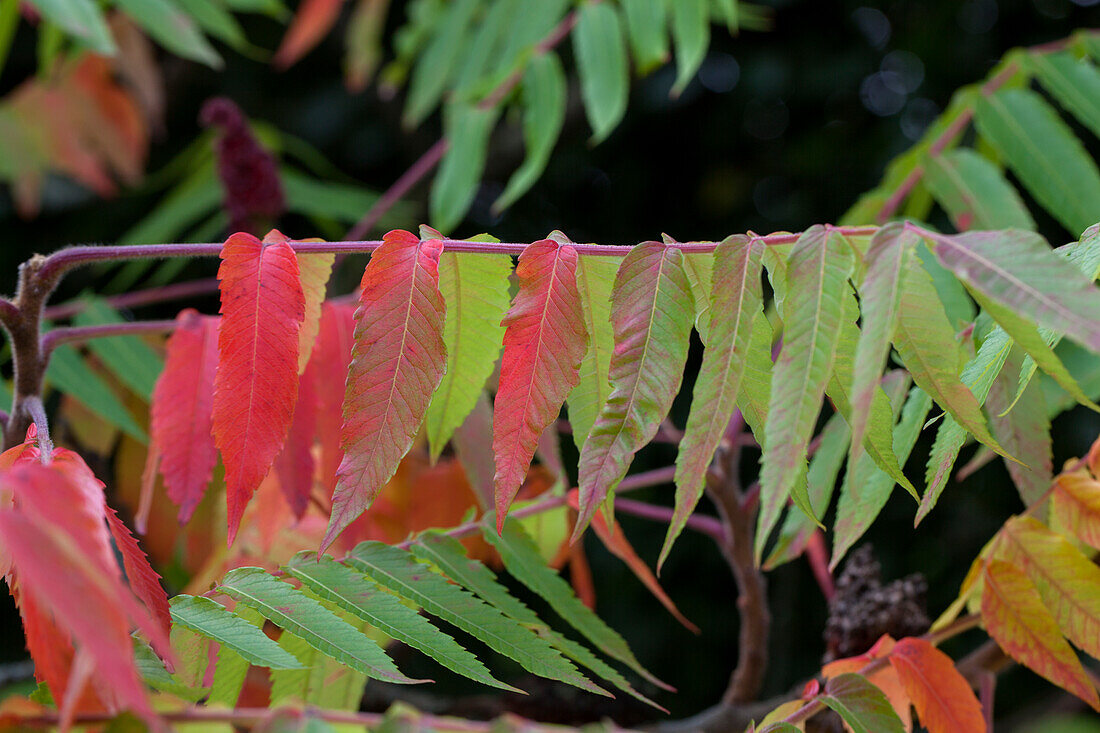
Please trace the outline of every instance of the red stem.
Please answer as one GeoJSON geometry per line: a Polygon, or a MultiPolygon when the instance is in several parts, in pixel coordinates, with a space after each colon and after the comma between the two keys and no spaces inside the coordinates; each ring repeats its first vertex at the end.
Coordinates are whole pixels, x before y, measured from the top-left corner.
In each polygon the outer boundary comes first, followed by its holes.
{"type": "Polygon", "coordinates": [[[384,215],[439,163],[449,147],[449,140],[442,138],[434,144],[398,178],[368,210],[364,215],[347,233],[348,239],[357,240],[369,233],[384,215]]]}
{"type": "MultiPolygon", "coordinates": [[[[130,308],[189,298],[198,295],[204,295],[217,292],[219,285],[217,278],[206,278],[109,296],[101,300],[114,308],[130,308]]],[[[86,309],[86,300],[76,300],[48,307],[44,310],[43,317],[49,320],[69,318],[86,309]]]]}
{"type": "Polygon", "coordinates": [[[81,342],[91,339],[125,335],[139,335],[168,332],[173,330],[176,326],[176,320],[152,320],[144,321],[87,326],[58,328],[41,335],[41,352],[46,358],[57,345],[64,343],[81,342]]]}
{"type": "MultiPolygon", "coordinates": [[[[630,499],[622,498],[616,500],[614,506],[616,512],[664,523],[671,522],[674,512],[670,508],[630,499]]],[[[710,537],[720,543],[725,541],[725,530],[721,521],[715,517],[698,514],[691,514],[686,521],[686,526],[710,537]]]]}

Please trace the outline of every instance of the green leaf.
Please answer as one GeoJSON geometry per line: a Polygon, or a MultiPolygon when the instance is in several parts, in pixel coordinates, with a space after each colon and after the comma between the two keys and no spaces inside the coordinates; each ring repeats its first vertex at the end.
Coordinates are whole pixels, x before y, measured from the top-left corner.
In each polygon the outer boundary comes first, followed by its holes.
{"type": "Polygon", "coordinates": [[[638,74],[644,75],[665,63],[669,57],[668,34],[666,26],[666,0],[622,0],[622,6],[625,17],[632,52],[638,74]]]}
{"type": "Polygon", "coordinates": [[[1019,195],[1003,176],[996,166],[979,154],[970,149],[960,148],[929,157],[924,167],[924,182],[937,202],[943,207],[959,230],[1016,228],[1034,230],[1035,223],[1019,195]]]}
{"type": "MultiPolygon", "coordinates": [[[[446,13],[435,27],[436,31],[427,46],[419,56],[411,78],[402,121],[407,128],[415,128],[435,109],[457,68],[470,24],[481,4],[481,0],[456,0],[447,6],[446,13]]],[[[444,231],[450,227],[437,226],[444,231]]]]}
{"type": "MultiPolygon", "coordinates": [[[[834,491],[837,477],[845,458],[850,439],[849,427],[840,414],[834,414],[828,421],[820,434],[820,442],[806,472],[807,495],[814,517],[822,517],[828,508],[834,491]]],[[[764,563],[764,568],[769,570],[796,558],[801,555],[814,531],[818,528],[816,521],[801,511],[788,511],[773,550],[764,563]]]]}
{"type": "MultiPolygon", "coordinates": [[[[1025,506],[1030,506],[1045,494],[1053,481],[1050,424],[1045,403],[1039,384],[1031,385],[1009,411],[1018,382],[1017,376],[1022,362],[1022,353],[1019,348],[1011,350],[1004,368],[993,383],[987,399],[992,432],[1001,444],[1023,463],[1006,461],[1006,467],[1025,506]]],[[[1061,362],[1051,351],[1052,356],[1063,369],[1061,362]]],[[[1065,376],[1073,382],[1067,371],[1065,376]]]]}
{"type": "Polygon", "coordinates": [[[936,292],[952,327],[958,330],[962,330],[975,321],[977,310],[966,289],[952,273],[940,263],[922,239],[917,248],[917,254],[922,267],[932,279],[936,292]]]}
{"type": "MultiPolygon", "coordinates": [[[[869,454],[862,454],[854,466],[850,463],[842,484],[833,528],[834,532],[832,558],[829,566],[835,569],[848,550],[867,530],[885,505],[892,492],[894,480],[877,468],[869,454]]],[[[924,425],[925,418],[932,404],[931,398],[918,387],[913,387],[901,410],[901,416],[892,433],[893,445],[896,455],[904,461],[910,454],[924,425]]],[[[896,414],[902,401],[900,393],[890,398],[896,414]]]]}
{"type": "Polygon", "coordinates": [[[606,624],[574,595],[568,583],[555,571],[547,566],[539,554],[538,548],[518,523],[510,518],[505,522],[503,531],[499,536],[491,524],[491,517],[482,527],[484,537],[499,553],[508,572],[543,599],[564,619],[601,651],[626,665],[644,678],[667,690],[667,685],[646,670],[637,659],[623,638],[606,624]]]}
{"type": "Polygon", "coordinates": [[[906,276],[899,306],[899,315],[895,343],[903,362],[913,377],[914,381],[960,424],[980,441],[1002,455],[1006,454],[989,432],[977,398],[960,378],[957,365],[962,361],[961,348],[934,290],[931,280],[922,268],[913,268],[906,276]]]}
{"type": "Polygon", "coordinates": [[[275,578],[260,568],[240,567],[228,572],[217,589],[253,608],[281,628],[300,637],[318,651],[353,669],[376,679],[403,684],[422,682],[404,676],[380,647],[373,641],[321,604],[290,585],[275,578]]]}
{"type": "Polygon", "coordinates": [[[671,28],[676,54],[677,76],[671,92],[674,97],[679,96],[695,75],[701,65],[706,53],[710,38],[709,12],[706,0],[676,0],[670,4],[671,12],[671,28]]]}
{"type": "Polygon", "coordinates": [[[677,454],[675,479],[676,489],[675,509],[658,561],[658,569],[662,566],[674,542],[697,505],[705,487],[707,469],[733,415],[750,344],[753,319],[762,308],[763,296],[761,279],[764,244],[758,240],[739,235],[729,237],[719,244],[714,253],[711,289],[706,297],[710,304],[707,344],[692,396],[692,406],[677,454]]]}
{"type": "Polygon", "coordinates": [[[813,511],[797,480],[806,458],[807,448],[831,373],[841,328],[845,293],[849,291],[847,280],[853,266],[853,251],[841,235],[822,226],[814,226],[800,236],[791,253],[786,272],[786,290],[782,313],[784,325],[783,344],[774,368],[762,460],[760,502],[755,552],[758,563],[768,537],[788,499],[794,498],[796,505],[809,516],[813,511]]]}
{"type": "Polygon", "coordinates": [[[151,211],[120,238],[119,243],[125,245],[180,241],[191,227],[220,207],[223,194],[215,173],[213,159],[203,162],[166,195],[161,197],[151,211]]]}
{"type": "Polygon", "coordinates": [[[886,696],[879,688],[860,675],[848,673],[830,678],[826,683],[824,693],[819,698],[823,703],[838,713],[854,733],[904,733],[905,729],[886,696]]]}
{"type": "Polygon", "coordinates": [[[584,531],[596,510],[602,506],[625,475],[635,454],[653,438],[669,410],[679,388],[687,355],[694,309],[690,285],[683,267],[684,256],[678,248],[655,242],[646,242],[632,248],[620,265],[612,292],[611,319],[615,334],[615,348],[610,362],[611,395],[603,406],[582,449],[578,465],[579,515],[573,534],[574,540],[584,531]]]}
{"type": "Polygon", "coordinates": [[[766,441],[766,427],[771,387],[773,330],[764,312],[758,312],[753,318],[749,346],[737,400],[737,404],[747,424],[762,447],[766,441]]]}
{"type": "Polygon", "coordinates": [[[170,602],[172,619],[175,624],[185,627],[216,641],[224,647],[230,648],[251,664],[274,669],[302,669],[302,664],[294,657],[283,650],[256,626],[240,616],[231,612],[213,600],[202,596],[179,595],[172,598],[170,602]]]}
{"type": "Polygon", "coordinates": [[[493,72],[501,60],[501,54],[508,42],[508,35],[521,9],[522,0],[496,0],[491,3],[481,19],[473,24],[471,36],[465,42],[456,67],[457,71],[453,87],[458,98],[471,101],[475,96],[471,92],[488,83],[493,77],[493,72]]]}
{"type": "Polygon", "coordinates": [[[497,608],[516,621],[534,630],[554,647],[570,658],[637,699],[658,709],[664,709],[634,689],[624,677],[585,647],[567,638],[548,626],[524,603],[508,593],[507,589],[498,582],[491,570],[481,563],[467,558],[463,547],[456,539],[439,532],[429,531],[420,535],[411,552],[422,560],[436,565],[449,577],[477,595],[487,603],[497,608]]]}
{"type": "MultiPolygon", "coordinates": [[[[163,360],[140,336],[111,336],[113,337],[91,339],[87,346],[120,381],[148,402],[151,398],[156,381],[163,368],[163,360]]],[[[76,326],[83,326],[122,323],[126,322],[111,306],[101,299],[89,298],[85,301],[85,308],[77,314],[73,321],[76,326]]]]}
{"type": "Polygon", "coordinates": [[[560,134],[565,117],[567,97],[567,81],[559,58],[554,52],[548,52],[534,57],[529,64],[522,81],[523,131],[526,157],[510,178],[504,190],[491,207],[494,212],[499,213],[506,209],[526,193],[542,174],[548,162],[554,146],[560,134]]]}
{"type": "Polygon", "coordinates": [[[567,0],[542,0],[533,4],[527,0],[520,0],[522,9],[509,27],[504,48],[497,64],[498,74],[504,75],[511,74],[532,55],[536,45],[546,38],[561,20],[572,3],[567,0]]]}
{"type": "Polygon", "coordinates": [[[94,372],[85,363],[78,351],[69,345],[61,344],[53,349],[46,372],[46,381],[60,391],[73,397],[94,413],[132,437],[143,443],[148,443],[148,436],[135,421],[126,407],[118,398],[113,390],[94,372]]]}
{"type": "Polygon", "coordinates": [[[444,112],[444,127],[448,148],[442,160],[430,194],[430,216],[434,227],[442,232],[450,231],[461,222],[474,199],[484,169],[489,138],[497,120],[499,110],[495,108],[486,110],[473,105],[452,103],[446,106],[444,112]]]}
{"type": "Polygon", "coordinates": [[[210,691],[206,704],[211,705],[230,707],[235,707],[241,692],[250,666],[248,661],[227,646],[221,646],[219,649],[210,691]]]}
{"type": "MultiPolygon", "coordinates": [[[[707,344],[710,315],[711,288],[714,253],[685,253],[684,260],[684,268],[691,285],[691,290],[695,304],[695,328],[698,333],[703,344],[707,344]]],[[[675,244],[674,240],[666,238],[666,244],[675,244]]]]}
{"type": "Polygon", "coordinates": [[[200,27],[214,37],[219,39],[235,49],[240,50],[248,46],[248,42],[243,30],[233,15],[229,12],[216,0],[176,0],[182,8],[188,14],[197,22],[200,27]]]}
{"type": "Polygon", "coordinates": [[[712,7],[712,14],[723,22],[725,22],[730,33],[736,35],[740,26],[739,13],[739,0],[713,0],[712,7]]]}
{"type": "MultiPolygon", "coordinates": [[[[286,199],[288,211],[314,218],[329,218],[348,223],[355,222],[378,201],[378,193],[367,188],[318,179],[284,166],[280,171],[280,178],[286,199]]],[[[407,209],[383,216],[380,226],[395,225],[407,218],[407,209]]]]}
{"type": "Polygon", "coordinates": [[[346,562],[366,575],[377,584],[417,604],[427,612],[450,623],[478,639],[496,651],[517,662],[531,673],[551,679],[555,679],[600,694],[608,694],[588,680],[546,642],[493,607],[486,604],[417,561],[410,553],[378,542],[362,542],[354,549],[346,562]]]}
{"type": "MultiPolygon", "coordinates": [[[[509,306],[508,278],[511,271],[510,258],[486,254],[443,252],[439,265],[439,288],[446,306],[443,335],[447,353],[447,370],[433,397],[425,417],[425,428],[433,461],[438,458],[447,442],[472,409],[494,369],[502,347],[504,330],[501,321],[509,306]]],[[[494,237],[475,237],[472,241],[497,241],[494,237]]]]}
{"type": "Polygon", "coordinates": [[[154,40],[168,50],[180,56],[199,62],[216,69],[221,68],[223,64],[222,59],[212,47],[191,18],[170,0],[116,0],[117,5],[147,31],[154,40]]]}
{"type": "Polygon", "coordinates": [[[59,27],[96,53],[108,56],[114,56],[117,48],[103,14],[95,0],[30,0],[30,4],[40,11],[43,18],[59,27]]]}
{"type": "Polygon", "coordinates": [[[626,110],[629,88],[629,73],[621,23],[617,10],[610,3],[588,2],[583,3],[578,11],[578,21],[572,36],[581,84],[581,93],[588,119],[593,131],[592,144],[600,142],[611,133],[621,120],[626,110]]]}
{"type": "Polygon", "coordinates": [[[1100,137],[1100,71],[1089,59],[1077,59],[1069,50],[1052,53],[1029,53],[1024,56],[1025,65],[1060,104],[1096,135],[1100,137]]]}
{"type": "Polygon", "coordinates": [[[606,257],[579,257],[576,279],[581,301],[585,328],[589,336],[588,348],[579,368],[579,381],[567,398],[568,414],[574,442],[579,452],[588,436],[599,412],[611,393],[609,374],[611,357],[614,347],[614,337],[611,322],[611,292],[619,262],[618,258],[606,257]]]}
{"type": "Polygon", "coordinates": [[[1100,207],[1100,175],[1090,155],[1052,108],[1037,93],[1024,89],[1006,89],[991,95],[978,95],[975,112],[975,122],[979,133],[993,145],[1036,199],[1073,233],[1077,234],[1094,223],[1100,207]]]}
{"type": "Polygon", "coordinates": [[[278,642],[279,647],[305,662],[307,668],[292,670],[271,670],[271,707],[286,705],[308,705],[326,709],[358,711],[367,677],[360,673],[335,661],[316,650],[301,638],[287,631],[283,631],[278,642]]]}
{"type": "Polygon", "coordinates": [[[197,702],[208,695],[207,690],[197,687],[192,687],[182,682],[174,675],[168,672],[163,661],[156,654],[148,643],[141,639],[134,637],[134,658],[137,669],[143,681],[155,690],[167,693],[191,702],[197,702]]]}
{"type": "Polygon", "coordinates": [[[421,651],[452,671],[486,685],[514,692],[521,691],[495,679],[484,665],[472,654],[459,645],[452,637],[440,631],[414,610],[405,605],[395,596],[377,588],[360,573],[324,555],[319,560],[314,552],[306,552],[297,554],[287,565],[287,571],[319,596],[336,604],[391,637],[421,651]]]}

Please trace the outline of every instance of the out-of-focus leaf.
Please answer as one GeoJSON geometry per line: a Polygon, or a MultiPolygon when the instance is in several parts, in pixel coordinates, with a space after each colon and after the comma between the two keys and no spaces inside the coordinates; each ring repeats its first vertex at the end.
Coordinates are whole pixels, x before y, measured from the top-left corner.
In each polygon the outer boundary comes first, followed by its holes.
{"type": "Polygon", "coordinates": [[[695,75],[702,63],[709,43],[710,30],[708,0],[677,0],[670,5],[672,37],[675,43],[677,72],[676,80],[672,88],[672,96],[679,96],[695,75]]]}
{"type": "Polygon", "coordinates": [[[572,35],[581,82],[581,90],[587,116],[593,132],[592,143],[598,143],[605,139],[616,127],[626,111],[629,89],[629,73],[623,31],[617,9],[608,3],[585,2],[578,11],[578,23],[572,35]]]}
{"type": "Polygon", "coordinates": [[[62,344],[53,349],[46,373],[46,381],[60,391],[72,396],[105,420],[143,443],[148,443],[148,437],[110,387],[99,378],[84,362],[78,351],[71,346],[62,344]]]}
{"type": "Polygon", "coordinates": [[[153,39],[165,48],[178,55],[207,65],[214,68],[221,68],[223,61],[206,39],[190,16],[179,8],[170,0],[116,0],[118,6],[147,31],[153,39]]]}
{"type": "MultiPolygon", "coordinates": [[[[413,71],[403,116],[403,124],[409,128],[413,128],[426,118],[437,105],[456,70],[468,29],[482,0],[456,0],[446,6],[445,14],[440,20],[437,31],[419,57],[413,71]]],[[[451,228],[433,220],[439,229],[446,231],[451,228]]]]}
{"type": "Polygon", "coordinates": [[[824,694],[820,698],[823,703],[837,712],[854,733],[904,733],[904,727],[884,693],[860,674],[846,673],[831,678],[826,682],[824,694]]]}
{"type": "Polygon", "coordinates": [[[669,57],[668,32],[666,25],[668,12],[665,0],[623,0],[622,4],[636,68],[639,75],[644,75],[666,62],[669,57]]]}
{"type": "Polygon", "coordinates": [[[489,139],[498,117],[499,109],[482,109],[474,105],[451,103],[444,109],[444,129],[448,147],[432,186],[429,205],[431,221],[436,229],[446,232],[453,230],[462,220],[474,199],[485,164],[489,139]]]}
{"type": "Polygon", "coordinates": [[[1031,53],[1024,56],[1026,66],[1033,71],[1042,85],[1070,112],[1096,135],[1100,137],[1100,71],[1089,59],[1079,59],[1067,50],[1053,53],[1031,53]]]}
{"type": "MultiPolygon", "coordinates": [[[[91,339],[88,343],[89,348],[112,372],[119,380],[148,402],[151,398],[154,386],[163,366],[163,360],[140,336],[111,336],[113,337],[91,339]]],[[[124,319],[102,299],[90,298],[85,301],[85,308],[76,315],[73,322],[78,326],[85,326],[124,323],[124,319]]]]}
{"type": "Polygon", "coordinates": [[[110,56],[114,55],[117,49],[97,0],[30,0],[30,4],[40,11],[45,19],[61,28],[97,53],[110,56]]]}
{"type": "Polygon", "coordinates": [[[1035,223],[1019,195],[995,166],[982,156],[970,149],[960,148],[929,158],[926,164],[924,181],[937,201],[948,213],[959,230],[1012,228],[1035,229],[1035,223]]]}

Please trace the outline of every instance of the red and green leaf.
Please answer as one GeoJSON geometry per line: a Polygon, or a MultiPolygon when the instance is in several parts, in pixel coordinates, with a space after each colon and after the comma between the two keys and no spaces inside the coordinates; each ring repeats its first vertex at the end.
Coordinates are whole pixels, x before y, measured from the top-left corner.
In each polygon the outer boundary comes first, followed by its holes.
{"type": "Polygon", "coordinates": [[[584,257],[579,260],[577,268],[577,284],[580,295],[585,328],[589,335],[588,347],[580,364],[579,381],[567,397],[568,413],[573,439],[579,453],[590,432],[600,409],[610,396],[611,388],[609,375],[611,359],[614,348],[614,337],[611,321],[611,292],[619,260],[613,257],[584,257]]]}
{"type": "Polygon", "coordinates": [[[573,246],[546,239],[528,245],[520,256],[516,272],[519,288],[512,305],[503,322],[505,329],[499,384],[494,407],[493,440],[496,468],[494,491],[498,532],[502,529],[508,508],[525,479],[542,431],[557,418],[566,397],[579,382],[579,367],[587,347],[588,335],[585,328],[576,276],[578,255],[573,246]]]}
{"type": "Polygon", "coordinates": [[[330,521],[321,549],[328,546],[341,531],[370,506],[411,446],[446,367],[446,352],[443,339],[445,304],[439,289],[439,261],[443,246],[439,240],[420,240],[408,231],[398,230],[385,234],[383,245],[374,252],[362,278],[352,355],[343,410],[342,446],[346,452],[339,468],[330,521]]]}
{"type": "Polygon", "coordinates": [[[1052,511],[1059,525],[1075,537],[1096,549],[1100,549],[1100,482],[1085,470],[1081,469],[1076,472],[1059,474],[1054,483],[1052,497],[1052,511]]]}
{"type": "Polygon", "coordinates": [[[595,513],[626,474],[635,453],[652,439],[669,409],[681,383],[694,316],[694,305],[689,281],[683,267],[684,254],[678,249],[659,242],[647,242],[636,246],[625,256],[617,274],[612,293],[611,320],[614,331],[615,348],[610,363],[611,394],[601,409],[581,452],[578,469],[580,498],[579,516],[573,532],[573,540],[581,535],[595,513]]]}

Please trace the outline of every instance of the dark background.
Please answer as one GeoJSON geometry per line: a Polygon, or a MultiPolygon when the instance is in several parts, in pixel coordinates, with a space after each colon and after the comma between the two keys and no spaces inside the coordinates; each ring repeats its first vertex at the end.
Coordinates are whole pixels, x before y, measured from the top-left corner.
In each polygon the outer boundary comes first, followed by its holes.
{"type": "MultiPolygon", "coordinates": [[[[980,81],[1010,48],[1061,39],[1080,27],[1100,25],[1100,4],[1083,0],[987,0],[874,3],[774,0],[774,29],[731,38],[714,25],[712,46],[702,71],[678,100],[668,99],[675,70],[669,66],[634,84],[626,120],[605,143],[591,149],[574,82],[572,109],[549,168],[533,190],[497,220],[487,210],[523,153],[514,122],[496,134],[482,190],[458,236],[487,230],[506,241],[531,241],[559,228],[575,240],[624,245],[670,233],[678,239],[717,239],[734,232],[792,230],[839,219],[859,194],[877,184],[886,163],[913,143],[958,87],[980,81]]],[[[223,73],[171,58],[164,59],[169,101],[166,133],[154,143],[149,170],[155,170],[196,137],[198,109],[206,98],[220,94],[234,98],[250,117],[266,120],[318,147],[343,173],[382,191],[440,136],[438,115],[412,134],[399,129],[400,98],[383,104],[372,89],[350,96],[342,85],[342,22],[325,43],[284,74],[220,47],[228,63],[223,73]]],[[[657,698],[677,716],[697,711],[719,699],[736,656],[737,615],[731,574],[710,541],[686,531],[661,576],[665,589],[704,633],[696,638],[675,623],[617,560],[592,541],[588,547],[597,585],[600,615],[628,639],[642,661],[681,691],[657,698]]],[[[930,582],[929,611],[933,618],[954,598],[963,574],[983,543],[1020,504],[1004,470],[996,463],[961,485],[950,484],[942,506],[914,532],[912,504],[899,491],[869,534],[888,579],[922,570],[930,582]]],[[[5,245],[0,250],[0,290],[13,289],[16,264],[32,254],[79,242],[111,242],[140,218],[156,198],[139,189],[105,203],[54,182],[38,220],[16,219],[5,193],[0,198],[5,245]]],[[[826,606],[803,561],[769,574],[774,620],[766,694],[775,695],[819,668],[826,606]]],[[[1100,428],[1096,417],[1074,412],[1055,422],[1055,465],[1086,450],[1100,428]]],[[[1015,671],[1001,679],[998,712],[1009,715],[1056,693],[1027,672],[1015,671]]],[[[0,83],[5,92],[33,71],[33,34],[22,33],[0,83]]],[[[665,528],[624,516],[624,529],[642,556],[653,562],[665,528]]],[[[261,47],[275,48],[283,30],[274,20],[252,19],[245,24],[250,38],[261,47]]],[[[668,449],[650,448],[640,455],[637,468],[665,465],[674,457],[668,449]]],[[[920,476],[929,444],[920,442],[907,471],[920,476]]],[[[66,282],[64,296],[96,281],[86,274],[66,282]]],[[[185,276],[211,276],[213,262],[190,264],[185,276]]],[[[637,497],[670,503],[670,486],[637,497]]],[[[394,2],[387,38],[403,15],[402,2],[394,2]]],[[[311,236],[298,221],[282,227],[290,236],[311,236]]],[[[682,427],[688,400],[680,399],[673,418],[682,427]]],[[[1057,245],[1069,237],[1054,227],[1044,232],[1057,245]]],[[[975,633],[947,650],[957,653],[980,637],[975,633]]],[[[756,453],[746,455],[746,478],[755,474],[756,453]]],[[[423,203],[428,188],[419,186],[411,198],[423,203]]],[[[196,303],[211,313],[217,304],[210,298],[196,303]]],[[[17,648],[13,620],[4,625],[17,648]]],[[[560,50],[571,67],[567,43],[560,50]]]]}

